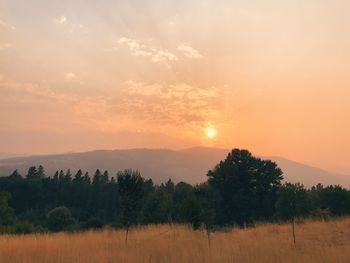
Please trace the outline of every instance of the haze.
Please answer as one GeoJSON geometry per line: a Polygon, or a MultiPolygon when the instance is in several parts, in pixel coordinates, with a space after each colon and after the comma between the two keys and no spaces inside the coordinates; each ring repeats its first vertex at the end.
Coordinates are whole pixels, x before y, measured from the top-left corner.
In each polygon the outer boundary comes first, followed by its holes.
{"type": "Polygon", "coordinates": [[[350,2],[346,0],[275,1],[271,0],[258,1],[166,0],[93,1],[40,0],[0,0],[0,153],[34,154],[124,148],[185,148],[195,146],[206,146],[226,148],[235,147],[246,148],[257,154],[265,156],[277,155],[343,173],[350,173],[350,15],[350,2]],[[207,136],[208,129],[215,129],[215,137],[207,136]]]}

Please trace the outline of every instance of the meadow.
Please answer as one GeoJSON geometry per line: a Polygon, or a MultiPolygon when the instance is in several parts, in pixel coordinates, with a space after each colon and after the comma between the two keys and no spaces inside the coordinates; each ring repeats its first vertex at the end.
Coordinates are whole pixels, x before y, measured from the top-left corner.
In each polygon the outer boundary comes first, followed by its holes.
{"type": "Polygon", "coordinates": [[[296,244],[293,243],[290,224],[263,224],[255,227],[243,229],[232,229],[225,231],[216,231],[210,235],[210,243],[205,232],[192,230],[189,226],[177,225],[165,225],[149,226],[142,228],[132,229],[129,233],[127,244],[125,240],[125,231],[108,229],[76,233],[39,234],[27,235],[6,235],[0,236],[0,262],[24,263],[81,263],[144,262],[349,262],[350,254],[350,217],[328,221],[308,221],[296,223],[296,244]]]}

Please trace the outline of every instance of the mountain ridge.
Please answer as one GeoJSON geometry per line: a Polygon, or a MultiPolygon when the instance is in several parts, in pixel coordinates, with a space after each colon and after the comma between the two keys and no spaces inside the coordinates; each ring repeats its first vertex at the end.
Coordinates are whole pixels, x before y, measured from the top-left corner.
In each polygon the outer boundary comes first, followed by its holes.
{"type": "MultiPolygon", "coordinates": [[[[183,181],[193,184],[201,183],[205,181],[208,170],[214,168],[217,163],[225,158],[230,150],[221,148],[199,147],[193,147],[179,150],[174,150],[162,148],[157,149],[141,148],[108,150],[102,149],[84,152],[43,155],[26,156],[0,159],[0,175],[3,176],[9,175],[13,170],[17,169],[21,174],[25,174],[29,167],[35,165],[43,165],[48,176],[53,175],[56,170],[65,170],[70,169],[73,173],[80,169],[87,171],[92,175],[97,169],[110,171],[110,176],[115,176],[117,171],[127,169],[138,169],[145,178],[151,178],[157,183],[164,182],[170,178],[176,182],[183,181]]],[[[260,158],[275,161],[284,173],[284,180],[292,182],[300,182],[307,186],[314,185],[320,183],[327,185],[332,184],[338,184],[346,187],[350,187],[350,176],[343,175],[331,172],[282,157],[276,156],[260,157],[260,158]]]]}

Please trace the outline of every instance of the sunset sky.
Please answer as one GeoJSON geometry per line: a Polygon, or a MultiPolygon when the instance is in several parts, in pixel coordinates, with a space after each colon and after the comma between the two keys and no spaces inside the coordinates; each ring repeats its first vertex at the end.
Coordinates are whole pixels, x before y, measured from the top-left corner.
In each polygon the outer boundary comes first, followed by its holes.
{"type": "Polygon", "coordinates": [[[235,147],[246,148],[257,154],[266,156],[277,155],[350,175],[350,0],[253,0],[249,1],[237,0],[94,0],[0,0],[0,153],[35,154],[122,148],[167,148],[178,149],[197,146],[229,148],[235,147]]]}

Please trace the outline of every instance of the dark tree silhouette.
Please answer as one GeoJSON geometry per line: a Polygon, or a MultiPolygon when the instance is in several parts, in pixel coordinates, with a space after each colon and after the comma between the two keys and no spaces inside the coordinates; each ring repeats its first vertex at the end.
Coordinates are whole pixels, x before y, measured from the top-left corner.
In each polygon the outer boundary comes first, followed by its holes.
{"type": "Polygon", "coordinates": [[[14,220],[15,218],[13,210],[10,206],[9,208],[8,202],[10,198],[10,194],[8,192],[0,191],[0,226],[3,225],[7,225],[11,224],[14,220]]]}
{"type": "Polygon", "coordinates": [[[276,164],[270,161],[265,161],[255,157],[247,150],[234,149],[227,157],[225,160],[221,162],[212,170],[207,173],[209,185],[218,193],[218,204],[216,213],[217,217],[217,223],[221,225],[227,225],[238,224],[242,226],[252,223],[256,219],[261,218],[265,219],[270,218],[274,211],[274,206],[276,199],[276,192],[281,183],[282,177],[282,171],[278,168],[276,164]]]}
{"type": "Polygon", "coordinates": [[[59,231],[63,230],[74,223],[74,220],[71,214],[71,212],[67,207],[61,206],[62,207],[57,207],[50,211],[47,215],[47,220],[49,229],[53,231],[59,231]]]}
{"type": "Polygon", "coordinates": [[[126,237],[127,242],[128,233],[130,226],[137,224],[137,220],[141,209],[141,202],[143,195],[143,186],[144,180],[138,171],[126,170],[122,172],[118,172],[117,175],[118,189],[121,201],[121,221],[124,227],[126,227],[127,232],[126,237]]]}
{"type": "Polygon", "coordinates": [[[36,168],[36,166],[31,166],[28,170],[26,178],[29,179],[36,179],[38,176],[38,172],[36,168]]]}
{"type": "Polygon", "coordinates": [[[293,240],[295,245],[295,218],[300,217],[304,217],[309,213],[310,209],[310,204],[308,195],[306,190],[303,185],[298,183],[294,184],[290,183],[286,183],[279,189],[278,198],[276,204],[276,212],[280,219],[285,220],[290,220],[292,226],[293,240]]]}
{"type": "Polygon", "coordinates": [[[10,233],[29,233],[33,231],[41,231],[49,226],[52,231],[71,229],[99,228],[105,224],[118,227],[125,227],[128,233],[130,226],[141,224],[185,223],[197,228],[201,225],[207,230],[209,246],[210,244],[210,232],[224,226],[236,225],[244,226],[261,221],[290,221],[294,230],[294,220],[298,217],[314,216],[316,218],[327,218],[331,216],[350,215],[350,191],[340,186],[326,186],[318,185],[308,190],[299,184],[286,184],[281,186],[282,173],[275,163],[255,157],[249,151],[235,149],[212,170],[208,172],[208,181],[196,186],[181,182],[175,184],[170,180],[157,186],[151,179],[144,180],[139,172],[130,170],[118,172],[116,178],[109,178],[109,172],[97,170],[91,179],[88,173],[78,170],[73,177],[70,170],[57,172],[51,177],[45,175],[44,166],[31,166],[25,178],[16,170],[7,177],[0,177],[0,190],[9,194],[0,194],[0,224],[9,224],[1,229],[10,233]],[[47,212],[62,206],[71,211],[71,216],[62,216],[66,218],[75,218],[73,224],[64,223],[58,228],[49,223],[47,212]]]}

